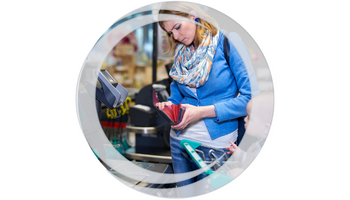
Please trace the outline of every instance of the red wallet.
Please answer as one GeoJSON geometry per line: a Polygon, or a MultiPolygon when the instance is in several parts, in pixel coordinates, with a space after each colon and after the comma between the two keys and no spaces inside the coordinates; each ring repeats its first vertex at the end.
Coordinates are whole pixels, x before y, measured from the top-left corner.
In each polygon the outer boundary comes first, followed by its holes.
{"type": "Polygon", "coordinates": [[[166,120],[166,121],[172,125],[175,125],[180,123],[182,119],[185,112],[185,108],[181,107],[181,103],[178,105],[176,105],[172,104],[171,106],[164,107],[163,109],[159,109],[156,105],[159,101],[158,96],[157,98],[157,94],[153,89],[153,104],[156,109],[156,110],[160,116],[166,120]]]}

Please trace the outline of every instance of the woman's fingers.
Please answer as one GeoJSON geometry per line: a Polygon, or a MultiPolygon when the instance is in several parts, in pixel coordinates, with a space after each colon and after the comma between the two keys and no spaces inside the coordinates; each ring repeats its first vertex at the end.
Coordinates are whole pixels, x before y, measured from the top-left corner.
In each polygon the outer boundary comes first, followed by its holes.
{"type": "Polygon", "coordinates": [[[186,110],[183,117],[182,121],[177,125],[173,125],[172,128],[177,130],[181,130],[186,128],[187,126],[193,122],[198,120],[201,117],[198,117],[198,113],[195,106],[193,106],[189,104],[182,104],[181,106],[186,108],[186,110]]]}
{"type": "Polygon", "coordinates": [[[181,122],[179,124],[171,126],[171,128],[178,130],[180,130],[185,129],[188,125],[189,124],[187,115],[185,114],[187,113],[185,113],[183,118],[181,122]]]}
{"type": "Polygon", "coordinates": [[[162,110],[165,106],[165,102],[161,102],[156,104],[159,109],[162,110]]]}
{"type": "Polygon", "coordinates": [[[183,119],[183,121],[176,125],[172,125],[171,128],[178,130],[180,130],[184,129],[187,125],[185,121],[183,119]]]}
{"type": "Polygon", "coordinates": [[[161,110],[168,106],[171,106],[172,104],[172,102],[170,101],[166,102],[162,102],[156,103],[157,108],[161,110]]]}
{"type": "Polygon", "coordinates": [[[186,112],[185,113],[182,119],[182,120],[179,124],[175,125],[173,125],[170,127],[177,130],[181,130],[185,128],[186,128],[187,124],[188,126],[187,118],[188,120],[188,116],[186,112]]]}

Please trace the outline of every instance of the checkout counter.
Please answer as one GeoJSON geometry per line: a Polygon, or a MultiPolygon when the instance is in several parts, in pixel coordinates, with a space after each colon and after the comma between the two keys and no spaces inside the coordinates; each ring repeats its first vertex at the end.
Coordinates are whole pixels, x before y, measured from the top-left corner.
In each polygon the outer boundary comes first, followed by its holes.
{"type": "Polygon", "coordinates": [[[135,99],[135,106],[131,107],[129,112],[130,122],[126,127],[126,131],[127,135],[133,135],[135,139],[135,146],[128,149],[125,153],[126,157],[132,160],[137,160],[147,162],[165,163],[171,165],[172,163],[169,138],[170,128],[170,124],[165,121],[156,111],[153,105],[152,96],[153,89],[157,91],[165,101],[169,96],[167,90],[169,87],[169,82],[167,78],[154,84],[148,85],[140,90],[135,99]]]}
{"type": "MultiPolygon", "coordinates": [[[[143,88],[134,95],[134,99],[131,99],[127,90],[120,85],[106,70],[102,70],[98,75],[99,82],[96,86],[88,85],[85,86],[86,90],[91,94],[93,89],[96,89],[96,107],[101,125],[107,138],[111,143],[106,145],[110,146],[99,150],[92,149],[97,157],[107,170],[113,175],[121,179],[127,185],[131,187],[146,188],[175,188],[175,183],[165,184],[151,184],[139,181],[143,179],[135,180],[131,179],[129,175],[142,177],[144,174],[136,174],[128,169],[126,163],[132,163],[146,170],[161,173],[173,174],[169,140],[170,125],[155,112],[152,103],[152,97],[153,85],[149,85],[143,88]],[[130,160],[111,168],[99,157],[102,156],[109,161],[113,161],[113,157],[117,157],[121,155],[130,160]],[[131,146],[128,140],[131,133],[135,136],[135,144],[131,146]],[[128,104],[131,100],[135,100],[135,106],[129,108],[128,104]],[[108,151],[108,149],[115,149],[121,154],[115,156],[115,151],[108,151]]],[[[169,83],[166,79],[157,83],[156,87],[166,98],[167,94],[166,90],[169,83]]]]}
{"type": "MultiPolygon", "coordinates": [[[[131,100],[127,90],[120,84],[105,70],[102,69],[96,73],[98,80],[96,85],[85,83],[85,90],[81,90],[81,97],[95,95],[95,103],[99,121],[106,136],[107,142],[102,142],[99,148],[92,150],[103,166],[113,175],[117,177],[128,186],[147,189],[152,188],[175,188],[175,183],[163,184],[153,184],[142,182],[142,177],[145,171],[173,174],[170,150],[169,139],[168,135],[170,130],[170,125],[164,124],[165,121],[152,112],[144,112],[144,109],[130,108],[127,105],[131,100]],[[128,133],[135,133],[136,141],[134,146],[128,145],[128,133]],[[143,172],[136,172],[127,168],[130,162],[142,168],[143,172]],[[104,161],[111,164],[115,161],[118,165],[113,165],[113,168],[108,166],[104,161]],[[152,119],[149,117],[142,118],[151,113],[152,119]],[[140,177],[135,180],[129,177],[140,177]],[[120,159],[121,156],[127,159],[120,159]]],[[[146,106],[148,105],[144,103],[149,97],[151,105],[151,90],[147,92],[153,85],[149,85],[137,92],[134,96],[135,103],[146,106]]],[[[102,141],[97,134],[90,134],[94,135],[96,140],[102,141]]]]}

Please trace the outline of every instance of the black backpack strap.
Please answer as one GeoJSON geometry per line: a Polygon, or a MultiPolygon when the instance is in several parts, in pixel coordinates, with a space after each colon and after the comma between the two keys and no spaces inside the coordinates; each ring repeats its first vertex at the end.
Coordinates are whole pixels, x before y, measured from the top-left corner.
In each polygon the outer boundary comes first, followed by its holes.
{"type": "Polygon", "coordinates": [[[228,42],[228,38],[226,37],[224,37],[224,52],[225,58],[229,66],[229,57],[230,47],[228,42]]]}
{"type": "MultiPolygon", "coordinates": [[[[244,121],[244,117],[239,117],[238,120],[238,137],[235,143],[237,144],[235,145],[239,145],[243,137],[245,132],[244,121]]],[[[229,42],[227,37],[224,37],[224,55],[228,65],[230,65],[229,60],[229,55],[230,49],[229,42]]],[[[234,97],[236,98],[238,96],[239,92],[238,89],[237,91],[234,97]]],[[[236,87],[238,88],[238,86],[236,87]]]]}
{"type": "MultiPolygon", "coordinates": [[[[229,61],[229,57],[230,47],[229,42],[227,37],[225,37],[224,40],[224,55],[228,65],[230,65],[229,61]]],[[[235,98],[238,97],[239,93],[239,90],[237,90],[236,94],[234,96],[235,98]]],[[[238,86],[237,87],[238,89],[238,86]]]]}

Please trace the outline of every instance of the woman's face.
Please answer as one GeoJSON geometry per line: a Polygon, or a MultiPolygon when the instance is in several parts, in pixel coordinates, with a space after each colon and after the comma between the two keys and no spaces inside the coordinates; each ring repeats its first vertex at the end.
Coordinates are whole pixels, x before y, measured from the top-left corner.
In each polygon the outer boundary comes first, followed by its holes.
{"type": "MultiPolygon", "coordinates": [[[[169,21],[165,21],[164,24],[163,22],[165,30],[176,40],[188,46],[194,41],[196,30],[196,24],[186,21],[180,21],[173,20],[169,21]]],[[[189,18],[194,20],[194,16],[189,16],[191,17],[189,18]]]]}

